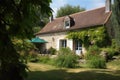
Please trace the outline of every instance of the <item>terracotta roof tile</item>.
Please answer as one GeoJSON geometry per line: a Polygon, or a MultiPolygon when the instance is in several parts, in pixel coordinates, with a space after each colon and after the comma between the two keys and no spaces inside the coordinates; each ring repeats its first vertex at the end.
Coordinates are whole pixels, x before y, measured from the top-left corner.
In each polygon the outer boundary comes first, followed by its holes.
{"type": "Polygon", "coordinates": [[[101,7],[103,8],[99,8],[92,10],[80,12],[69,15],[74,21],[76,23],[68,29],[65,29],[64,26],[64,20],[65,16],[63,17],[57,18],[53,20],[53,21],[48,23],[41,31],[36,34],[37,35],[38,34],[49,33],[53,32],[64,31],[78,29],[90,27],[101,25],[105,24],[107,19],[110,17],[111,13],[112,12],[109,12],[105,13],[105,7],[101,7]]]}

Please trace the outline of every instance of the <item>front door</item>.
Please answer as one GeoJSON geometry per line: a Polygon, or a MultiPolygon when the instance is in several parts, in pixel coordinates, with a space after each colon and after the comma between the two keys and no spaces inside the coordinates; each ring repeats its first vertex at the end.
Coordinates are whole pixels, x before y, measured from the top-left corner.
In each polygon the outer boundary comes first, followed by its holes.
{"type": "Polygon", "coordinates": [[[82,53],[82,44],[80,40],[75,40],[75,51],[77,55],[81,55],[82,53]]]}

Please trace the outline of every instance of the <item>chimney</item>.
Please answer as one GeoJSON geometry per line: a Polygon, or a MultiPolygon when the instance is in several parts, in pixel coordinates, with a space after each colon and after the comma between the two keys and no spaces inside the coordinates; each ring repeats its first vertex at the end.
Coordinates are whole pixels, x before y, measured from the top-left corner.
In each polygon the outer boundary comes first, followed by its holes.
{"type": "Polygon", "coordinates": [[[106,0],[105,7],[105,12],[110,12],[111,10],[111,0],[106,0]]]}
{"type": "Polygon", "coordinates": [[[53,20],[53,15],[51,15],[49,19],[51,23],[53,20]]]}

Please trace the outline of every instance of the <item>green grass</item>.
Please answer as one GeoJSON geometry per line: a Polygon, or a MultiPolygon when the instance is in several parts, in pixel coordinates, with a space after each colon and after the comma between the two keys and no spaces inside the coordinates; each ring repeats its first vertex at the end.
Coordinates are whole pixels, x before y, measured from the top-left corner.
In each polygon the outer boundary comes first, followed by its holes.
{"type": "Polygon", "coordinates": [[[108,69],[89,69],[79,68],[75,69],[61,68],[56,68],[56,67],[44,64],[36,63],[29,63],[28,65],[30,70],[32,71],[28,73],[28,78],[25,80],[120,80],[120,70],[108,69]]]}
{"type": "Polygon", "coordinates": [[[107,63],[108,68],[109,68],[112,69],[110,68],[117,70],[119,69],[120,71],[120,56],[117,56],[118,58],[107,63]]]}

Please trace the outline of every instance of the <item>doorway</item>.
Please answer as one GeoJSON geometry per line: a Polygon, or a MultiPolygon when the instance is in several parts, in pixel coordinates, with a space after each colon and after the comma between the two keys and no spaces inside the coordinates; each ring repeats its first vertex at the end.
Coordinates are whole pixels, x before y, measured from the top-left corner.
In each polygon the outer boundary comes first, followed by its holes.
{"type": "Polygon", "coordinates": [[[75,40],[74,43],[75,43],[74,46],[75,50],[74,48],[76,54],[79,55],[83,54],[82,53],[82,41],[80,40],[75,40]]]}

